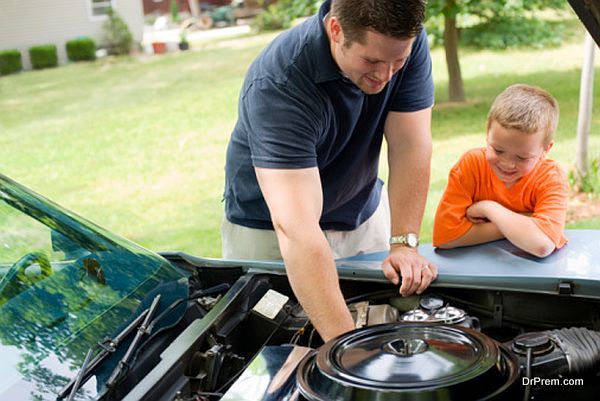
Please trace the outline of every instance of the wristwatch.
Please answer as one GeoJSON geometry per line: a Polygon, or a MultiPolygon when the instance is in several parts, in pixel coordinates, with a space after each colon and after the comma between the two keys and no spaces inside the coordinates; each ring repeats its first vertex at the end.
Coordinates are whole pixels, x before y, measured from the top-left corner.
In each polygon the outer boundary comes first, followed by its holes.
{"type": "Polygon", "coordinates": [[[389,241],[389,245],[400,245],[412,248],[417,248],[419,244],[419,239],[416,233],[409,232],[405,234],[397,236],[392,236],[389,241]]]}

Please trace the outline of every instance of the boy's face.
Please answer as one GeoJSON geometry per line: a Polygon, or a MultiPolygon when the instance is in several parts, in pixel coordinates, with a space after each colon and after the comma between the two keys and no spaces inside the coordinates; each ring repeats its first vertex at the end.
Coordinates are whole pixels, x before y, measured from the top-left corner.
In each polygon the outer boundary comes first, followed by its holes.
{"type": "Polygon", "coordinates": [[[332,55],[341,71],[357,86],[366,94],[376,94],[382,91],[395,73],[401,69],[410,55],[414,38],[400,39],[386,36],[375,31],[367,30],[365,34],[364,43],[354,42],[347,46],[343,32],[336,17],[330,17],[327,22],[330,35],[332,55]]]}
{"type": "Polygon", "coordinates": [[[509,188],[524,176],[531,172],[539,161],[543,159],[554,143],[550,142],[547,146],[544,146],[544,133],[540,132],[529,134],[513,129],[506,129],[493,120],[487,135],[487,140],[486,159],[496,176],[509,188]]]}

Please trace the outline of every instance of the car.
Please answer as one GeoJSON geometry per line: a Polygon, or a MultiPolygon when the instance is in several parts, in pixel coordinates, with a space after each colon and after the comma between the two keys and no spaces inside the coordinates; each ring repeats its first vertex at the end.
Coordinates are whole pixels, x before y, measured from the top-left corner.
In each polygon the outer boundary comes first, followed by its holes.
{"type": "MultiPolygon", "coordinates": [[[[7,177],[0,176],[0,400],[250,401],[445,400],[594,400],[600,393],[600,230],[568,230],[569,244],[544,259],[533,257],[503,240],[462,249],[438,250],[425,243],[419,251],[439,267],[439,278],[421,296],[399,297],[398,288],[385,278],[380,267],[385,253],[366,254],[336,261],[342,290],[354,318],[357,329],[323,343],[292,292],[282,262],[212,259],[176,252],[154,253],[112,233],[65,209],[7,177]]],[[[600,42],[600,1],[570,0],[596,42],[600,42]]]]}
{"type": "Polygon", "coordinates": [[[175,252],[158,255],[109,233],[0,174],[0,347],[1,363],[0,396],[2,400],[342,400],[480,400],[489,399],[590,400],[600,393],[600,230],[569,230],[569,245],[545,259],[534,258],[503,240],[467,249],[437,250],[426,244],[420,251],[440,268],[439,278],[423,296],[400,297],[397,288],[385,279],[379,266],[386,253],[367,254],[337,261],[341,287],[354,316],[358,329],[323,344],[292,293],[282,262],[205,259],[175,252]]]}

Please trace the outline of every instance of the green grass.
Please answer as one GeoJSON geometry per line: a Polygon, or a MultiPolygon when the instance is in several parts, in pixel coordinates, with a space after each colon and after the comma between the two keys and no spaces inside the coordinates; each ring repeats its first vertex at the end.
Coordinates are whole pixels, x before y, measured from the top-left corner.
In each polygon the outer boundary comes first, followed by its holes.
{"type": "MultiPolygon", "coordinates": [[[[236,117],[237,98],[245,71],[254,57],[273,38],[271,34],[215,42],[215,46],[203,45],[203,50],[155,57],[105,59],[90,63],[71,64],[57,69],[27,72],[0,78],[0,171],[74,211],[117,233],[155,250],[181,250],[203,256],[220,257],[220,233],[225,148],[236,117]]],[[[543,86],[556,96],[561,106],[561,119],[556,145],[550,154],[567,168],[574,164],[579,75],[578,69],[582,59],[582,40],[559,49],[500,52],[460,52],[468,102],[462,105],[445,103],[447,79],[442,49],[433,50],[437,102],[433,119],[434,147],[431,187],[423,229],[424,241],[430,240],[433,215],[451,166],[466,149],[484,144],[485,116],[494,97],[510,83],[525,82],[543,86]]],[[[593,134],[590,143],[590,158],[600,154],[600,137],[593,134]]],[[[595,104],[600,104],[600,76],[596,78],[595,104]]],[[[592,133],[599,132],[600,118],[594,115],[592,133]]],[[[579,226],[600,227],[600,219],[579,226]]],[[[387,176],[386,168],[382,165],[382,176],[387,176]]]]}

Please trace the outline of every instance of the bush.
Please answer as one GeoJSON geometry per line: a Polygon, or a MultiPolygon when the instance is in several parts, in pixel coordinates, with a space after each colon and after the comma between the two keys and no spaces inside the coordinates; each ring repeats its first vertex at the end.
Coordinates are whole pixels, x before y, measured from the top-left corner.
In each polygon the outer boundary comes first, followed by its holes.
{"type": "Polygon", "coordinates": [[[133,40],[132,34],[129,30],[127,25],[123,20],[113,9],[109,7],[107,13],[108,18],[103,25],[105,45],[106,45],[108,54],[117,55],[122,55],[129,54],[133,40]]]}
{"type": "Polygon", "coordinates": [[[261,13],[255,17],[252,23],[253,27],[260,31],[268,31],[284,29],[288,28],[291,24],[291,20],[274,5],[270,5],[267,10],[261,13]]]}
{"type": "Polygon", "coordinates": [[[544,21],[522,17],[497,17],[486,22],[463,30],[461,34],[461,44],[478,48],[499,49],[503,49],[521,47],[530,47],[539,48],[560,46],[564,38],[564,25],[559,23],[551,23],[544,21]]]}
{"type": "Polygon", "coordinates": [[[58,65],[57,49],[55,45],[50,44],[48,45],[43,45],[31,47],[29,51],[32,67],[35,69],[40,69],[54,67],[58,65]]]}
{"type": "Polygon", "coordinates": [[[253,24],[257,29],[263,31],[272,30],[285,29],[290,27],[294,19],[301,17],[309,16],[316,13],[322,1],[320,0],[279,0],[277,3],[269,5],[266,11],[260,14],[254,19],[253,24]]]}
{"type": "Polygon", "coordinates": [[[6,75],[20,71],[22,68],[22,63],[21,54],[19,50],[6,50],[4,51],[0,51],[0,75],[6,75]]]}
{"type": "Polygon", "coordinates": [[[170,7],[171,20],[176,23],[179,19],[179,5],[177,0],[171,0],[170,7]]]}
{"type": "Polygon", "coordinates": [[[66,50],[68,59],[75,62],[80,61],[92,61],[96,58],[95,54],[96,48],[95,42],[93,39],[86,37],[81,37],[71,40],[66,43],[66,50]]]}
{"type": "Polygon", "coordinates": [[[576,169],[572,169],[569,173],[568,177],[570,186],[576,192],[588,193],[596,195],[600,195],[600,159],[594,157],[589,164],[587,175],[583,176],[576,169]]]}

